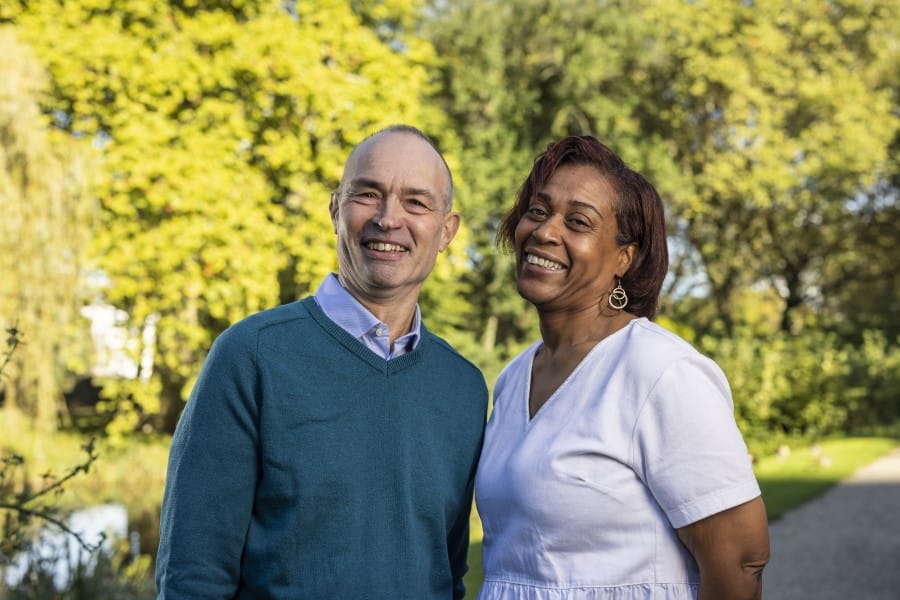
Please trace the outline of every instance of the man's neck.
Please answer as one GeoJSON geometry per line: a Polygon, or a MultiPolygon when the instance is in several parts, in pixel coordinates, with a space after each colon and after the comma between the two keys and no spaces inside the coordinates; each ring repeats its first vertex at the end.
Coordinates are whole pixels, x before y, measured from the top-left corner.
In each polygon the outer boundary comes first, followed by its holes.
{"type": "Polygon", "coordinates": [[[405,293],[393,293],[382,298],[365,295],[351,285],[347,285],[346,281],[338,275],[338,279],[342,287],[349,293],[376,318],[387,325],[390,333],[390,342],[392,350],[395,339],[411,332],[414,321],[420,287],[405,293]]]}

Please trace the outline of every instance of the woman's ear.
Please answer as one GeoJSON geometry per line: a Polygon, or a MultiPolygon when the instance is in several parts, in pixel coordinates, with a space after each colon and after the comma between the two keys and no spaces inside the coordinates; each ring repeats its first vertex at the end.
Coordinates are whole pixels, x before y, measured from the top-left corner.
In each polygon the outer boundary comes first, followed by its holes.
{"type": "Polygon", "coordinates": [[[617,277],[622,278],[629,270],[632,264],[636,250],[635,244],[628,244],[619,248],[618,260],[617,277]]]}

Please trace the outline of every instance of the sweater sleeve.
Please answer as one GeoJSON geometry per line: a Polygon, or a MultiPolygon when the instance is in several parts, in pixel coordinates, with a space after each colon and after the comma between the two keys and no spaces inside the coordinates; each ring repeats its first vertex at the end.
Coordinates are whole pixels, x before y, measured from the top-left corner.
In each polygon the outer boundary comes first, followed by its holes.
{"type": "Polygon", "coordinates": [[[466,488],[467,500],[448,535],[447,541],[451,572],[453,579],[453,599],[457,600],[465,597],[465,587],[462,579],[468,570],[467,557],[469,542],[469,520],[472,504],[471,500],[474,487],[474,473],[466,488]]]}
{"type": "Polygon", "coordinates": [[[447,541],[451,572],[453,580],[453,599],[458,600],[464,598],[466,594],[463,578],[468,570],[467,558],[470,540],[470,519],[474,495],[475,478],[484,440],[484,427],[487,416],[487,389],[482,378],[481,383],[483,388],[480,392],[484,398],[483,409],[480,413],[481,431],[481,437],[474,452],[462,507],[448,535],[447,541]]]}
{"type": "Polygon", "coordinates": [[[233,598],[239,585],[241,556],[250,522],[259,466],[258,406],[256,396],[256,334],[231,329],[223,333],[214,343],[177,426],[171,445],[160,523],[160,542],[155,570],[159,600],[233,598]]]}

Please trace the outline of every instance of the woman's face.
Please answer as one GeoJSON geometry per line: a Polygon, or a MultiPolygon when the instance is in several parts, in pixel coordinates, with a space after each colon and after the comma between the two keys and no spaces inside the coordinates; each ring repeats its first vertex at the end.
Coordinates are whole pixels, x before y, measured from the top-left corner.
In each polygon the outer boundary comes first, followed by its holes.
{"type": "Polygon", "coordinates": [[[565,165],[558,168],[544,186],[537,191],[516,227],[515,240],[518,292],[540,310],[557,311],[577,311],[595,307],[615,285],[615,279],[626,272],[631,260],[632,246],[618,247],[616,241],[618,229],[614,211],[615,189],[595,167],[585,165],[565,165]]]}

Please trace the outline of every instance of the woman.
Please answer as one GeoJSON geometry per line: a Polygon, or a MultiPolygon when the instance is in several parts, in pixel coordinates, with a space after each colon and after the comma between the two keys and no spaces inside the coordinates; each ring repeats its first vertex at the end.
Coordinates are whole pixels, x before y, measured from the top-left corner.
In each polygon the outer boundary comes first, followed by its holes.
{"type": "Polygon", "coordinates": [[[476,503],[483,522],[485,581],[479,596],[482,600],[605,599],[691,599],[714,600],[761,597],[761,574],[769,553],[767,517],[745,445],[735,423],[729,386],[721,370],[682,339],[651,322],[668,264],[662,202],[654,187],[594,137],[561,138],[538,157],[497,237],[515,251],[518,292],[538,310],[542,338],[512,361],[499,376],[476,482],[476,503]]]}

